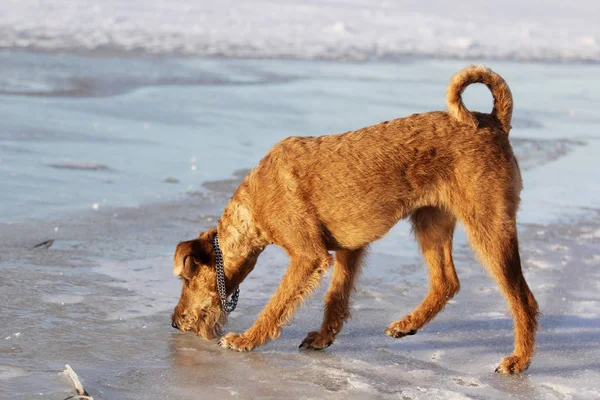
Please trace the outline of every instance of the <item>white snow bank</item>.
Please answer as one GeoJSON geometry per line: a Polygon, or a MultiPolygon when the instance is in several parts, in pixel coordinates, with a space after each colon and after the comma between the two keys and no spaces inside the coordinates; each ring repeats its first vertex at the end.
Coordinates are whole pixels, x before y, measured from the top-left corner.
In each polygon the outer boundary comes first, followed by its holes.
{"type": "Polygon", "coordinates": [[[339,59],[368,59],[391,58],[409,55],[447,57],[501,58],[523,60],[577,60],[600,61],[600,2],[595,0],[545,1],[543,7],[535,0],[467,0],[459,2],[447,2],[442,0],[369,2],[364,0],[293,0],[282,2],[263,0],[241,2],[232,0],[158,0],[150,2],[143,0],[91,0],[74,2],[70,0],[4,0],[0,20],[0,48],[21,48],[75,51],[79,50],[126,51],[157,53],[176,53],[233,57],[279,57],[339,59]]]}

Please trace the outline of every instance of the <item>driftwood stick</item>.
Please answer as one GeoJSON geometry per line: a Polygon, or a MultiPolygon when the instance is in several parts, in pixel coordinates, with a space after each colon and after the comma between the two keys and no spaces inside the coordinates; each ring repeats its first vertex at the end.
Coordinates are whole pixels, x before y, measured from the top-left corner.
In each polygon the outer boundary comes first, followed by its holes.
{"type": "Polygon", "coordinates": [[[67,364],[65,369],[62,373],[68,376],[72,381],[75,387],[77,395],[71,396],[66,398],[65,400],[94,400],[87,392],[84,388],[80,381],[78,376],[71,367],[67,364]]]}

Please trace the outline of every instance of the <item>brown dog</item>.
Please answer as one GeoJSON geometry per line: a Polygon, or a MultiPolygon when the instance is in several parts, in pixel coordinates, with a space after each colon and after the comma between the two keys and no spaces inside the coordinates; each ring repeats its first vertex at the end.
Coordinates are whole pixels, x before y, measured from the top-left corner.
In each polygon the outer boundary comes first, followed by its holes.
{"type": "Polygon", "coordinates": [[[241,351],[248,351],[280,335],[281,326],[291,319],[297,307],[319,283],[322,273],[334,263],[329,251],[336,251],[331,285],[325,297],[324,319],[320,330],[308,334],[300,347],[322,350],[331,344],[349,316],[349,298],[367,245],[385,235],[401,218],[410,217],[416,237],[430,270],[430,288],[425,298],[412,312],[388,326],[384,333],[396,338],[415,333],[434,317],[460,289],[452,258],[452,238],[457,219],[464,224],[472,245],[508,300],[514,319],[515,348],[512,355],[503,359],[496,371],[504,373],[519,373],[527,368],[533,353],[538,306],[522,274],[517,238],[516,215],[522,183],[519,168],[508,139],[513,105],[510,89],[501,77],[483,66],[470,66],[453,76],[447,91],[448,111],[417,114],[342,134],[317,137],[290,137],[277,144],[246,177],[226,207],[217,227],[199,235],[198,239],[178,244],[175,252],[174,273],[183,279],[182,295],[172,318],[172,326],[213,339],[220,331],[227,317],[217,287],[217,272],[213,240],[218,231],[217,245],[222,250],[227,294],[231,294],[252,270],[265,245],[275,244],[286,250],[292,261],[279,287],[252,327],[242,334],[230,333],[220,339],[221,346],[241,351]],[[491,115],[467,111],[460,95],[471,83],[483,83],[492,91],[494,106],[491,115]]]}

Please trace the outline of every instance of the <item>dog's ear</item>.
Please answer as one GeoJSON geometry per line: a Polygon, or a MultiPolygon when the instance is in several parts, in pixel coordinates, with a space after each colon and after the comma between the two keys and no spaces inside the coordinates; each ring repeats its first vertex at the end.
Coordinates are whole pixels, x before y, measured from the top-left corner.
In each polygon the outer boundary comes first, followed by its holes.
{"type": "Polygon", "coordinates": [[[206,267],[214,267],[214,251],[212,242],[216,233],[216,229],[212,229],[199,235],[199,239],[178,243],[174,256],[174,267],[173,272],[175,276],[180,276],[187,279],[191,279],[198,272],[199,268],[206,267]]]}

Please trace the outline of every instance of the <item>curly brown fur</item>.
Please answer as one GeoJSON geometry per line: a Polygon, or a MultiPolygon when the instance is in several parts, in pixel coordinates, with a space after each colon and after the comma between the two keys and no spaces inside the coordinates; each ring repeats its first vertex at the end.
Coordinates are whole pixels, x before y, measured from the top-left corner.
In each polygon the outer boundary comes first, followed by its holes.
{"type": "MultiPolygon", "coordinates": [[[[321,275],[332,263],[331,250],[336,252],[332,283],[326,295],[324,319],[320,330],[309,333],[300,347],[321,349],[331,345],[349,315],[349,298],[367,245],[380,238],[402,218],[410,217],[415,235],[429,268],[430,289],[422,302],[409,314],[389,325],[385,333],[395,338],[414,334],[433,318],[457,292],[460,287],[452,259],[452,239],[456,222],[461,221],[465,226],[472,246],[497,282],[509,303],[515,322],[515,348],[512,356],[505,358],[497,369],[504,373],[517,373],[526,369],[533,354],[538,306],[522,274],[517,239],[516,216],[522,184],[519,168],[508,139],[513,105],[509,88],[500,76],[483,66],[469,66],[452,77],[447,93],[448,112],[430,112],[384,122],[352,132],[318,137],[290,137],[277,144],[246,177],[225,209],[217,227],[224,260],[228,294],[232,292],[252,270],[265,245],[275,244],[286,250],[291,260],[279,287],[252,327],[242,334],[229,333],[220,340],[222,346],[241,351],[250,350],[280,335],[281,326],[290,320],[297,307],[319,283],[321,275]],[[467,111],[461,99],[461,93],[471,83],[485,83],[494,96],[494,108],[491,115],[467,111]]],[[[217,292],[212,241],[217,229],[212,229],[193,241],[181,243],[175,253],[174,273],[182,277],[183,285],[181,298],[173,316],[173,325],[184,331],[191,329],[208,338],[212,337],[211,325],[224,321],[217,292]]]]}

